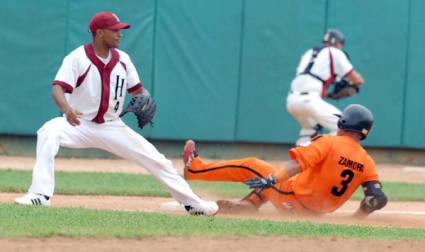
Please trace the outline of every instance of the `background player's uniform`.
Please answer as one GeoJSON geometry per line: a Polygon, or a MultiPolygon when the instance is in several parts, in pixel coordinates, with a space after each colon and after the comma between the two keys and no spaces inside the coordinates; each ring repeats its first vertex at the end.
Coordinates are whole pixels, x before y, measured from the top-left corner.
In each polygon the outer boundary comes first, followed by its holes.
{"type": "MultiPolygon", "coordinates": [[[[299,174],[257,194],[255,190],[243,200],[249,200],[258,207],[265,201],[271,201],[276,208],[287,211],[318,213],[326,213],[334,211],[347,201],[359,186],[369,181],[379,181],[374,161],[361,146],[350,137],[346,136],[336,136],[328,135],[318,138],[306,147],[298,147],[290,150],[291,159],[298,161],[302,170],[299,174]]],[[[198,156],[189,164],[185,179],[192,180],[225,181],[242,182],[255,177],[266,177],[276,171],[276,167],[268,163],[255,158],[206,163],[198,156]]]]}
{"type": "Polygon", "coordinates": [[[116,49],[111,49],[108,59],[103,59],[96,56],[92,45],[89,44],[78,48],[65,57],[52,85],[60,85],[67,93],[67,101],[72,108],[82,112],[80,125],[73,126],[63,117],[57,117],[47,122],[38,130],[37,147],[37,158],[33,173],[32,185],[29,189],[29,193],[40,194],[48,196],[52,196],[54,192],[54,159],[60,146],[72,148],[99,148],[110,152],[116,155],[135,162],[149,170],[168,190],[177,201],[184,205],[191,206],[196,211],[202,212],[207,202],[195,195],[187,183],[177,172],[170,161],[142,136],[127,126],[119,117],[123,107],[126,93],[136,90],[142,87],[136,70],[128,55],[124,52],[116,49]]]}
{"type": "Polygon", "coordinates": [[[299,134],[299,137],[296,143],[297,146],[308,145],[311,141],[311,137],[316,134],[318,125],[327,129],[333,133],[337,131],[337,122],[338,118],[334,114],[341,114],[340,110],[323,99],[326,95],[327,87],[334,81],[335,77],[343,77],[348,75],[354,69],[345,53],[340,49],[333,47],[323,47],[325,48],[310,49],[303,55],[297,69],[296,76],[292,83],[287,99],[287,110],[297,121],[302,127],[299,134]]]}

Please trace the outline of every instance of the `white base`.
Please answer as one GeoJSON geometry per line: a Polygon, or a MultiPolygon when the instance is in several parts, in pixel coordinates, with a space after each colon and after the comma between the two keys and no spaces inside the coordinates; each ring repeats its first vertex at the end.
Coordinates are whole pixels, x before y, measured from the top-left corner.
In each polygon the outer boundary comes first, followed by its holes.
{"type": "Polygon", "coordinates": [[[166,212],[172,212],[177,213],[175,212],[182,213],[186,213],[185,207],[181,205],[181,204],[176,201],[170,201],[172,202],[168,202],[161,204],[160,209],[161,211],[166,212]]]}

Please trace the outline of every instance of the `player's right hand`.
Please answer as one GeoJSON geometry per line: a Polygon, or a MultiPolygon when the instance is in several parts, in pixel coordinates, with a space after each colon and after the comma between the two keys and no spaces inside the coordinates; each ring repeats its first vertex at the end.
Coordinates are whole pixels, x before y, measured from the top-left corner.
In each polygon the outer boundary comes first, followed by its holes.
{"type": "Polygon", "coordinates": [[[252,189],[256,189],[260,190],[257,192],[260,193],[264,190],[271,187],[276,184],[276,179],[274,176],[270,175],[267,178],[257,177],[250,179],[244,182],[247,185],[252,189]]]}
{"type": "Polygon", "coordinates": [[[79,117],[84,114],[83,113],[77,110],[71,109],[69,109],[65,111],[65,115],[68,122],[73,126],[81,125],[80,124],[80,122],[79,117]]]}

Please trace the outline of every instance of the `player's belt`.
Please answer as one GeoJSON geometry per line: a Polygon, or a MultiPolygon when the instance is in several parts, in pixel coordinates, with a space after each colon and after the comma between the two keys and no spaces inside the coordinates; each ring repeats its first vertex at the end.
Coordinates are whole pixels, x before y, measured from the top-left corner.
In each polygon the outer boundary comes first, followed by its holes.
{"type": "Polygon", "coordinates": [[[290,94],[306,95],[310,94],[309,93],[309,92],[306,91],[300,92],[290,90],[290,94]]]}

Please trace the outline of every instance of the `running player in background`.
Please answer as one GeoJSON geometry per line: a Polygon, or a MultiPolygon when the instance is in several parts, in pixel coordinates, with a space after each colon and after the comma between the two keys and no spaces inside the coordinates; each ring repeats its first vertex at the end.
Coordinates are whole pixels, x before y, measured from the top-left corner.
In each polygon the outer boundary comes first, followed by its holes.
{"type": "Polygon", "coordinates": [[[341,114],[340,110],[331,104],[325,101],[328,87],[334,82],[335,78],[345,78],[354,85],[360,86],[364,82],[363,78],[354,68],[345,52],[342,49],[345,43],[345,37],[341,32],[335,29],[330,29],[325,33],[322,46],[310,49],[304,53],[298,66],[296,72],[296,76],[291,85],[286,104],[287,110],[297,121],[302,126],[296,144],[298,146],[305,146],[311,143],[311,139],[318,135],[322,127],[334,134],[337,130],[337,118],[333,115],[341,114]]]}
{"type": "Polygon", "coordinates": [[[185,166],[184,176],[188,180],[227,181],[236,182],[243,182],[255,190],[238,202],[223,200],[217,201],[221,211],[237,213],[241,211],[258,209],[263,203],[269,201],[279,210],[286,212],[317,214],[333,212],[347,201],[360,185],[362,186],[365,195],[355,216],[365,216],[385,206],[387,202],[387,198],[381,188],[374,161],[359,142],[367,137],[373,125],[373,115],[368,109],[360,105],[354,104],[347,107],[343,112],[337,123],[339,129],[336,135],[317,136],[309,146],[292,148],[289,153],[292,160],[285,163],[283,168],[278,168],[264,161],[254,158],[208,163],[204,162],[199,155],[194,141],[188,140],[184,148],[183,159],[185,166]]]}
{"type": "Polygon", "coordinates": [[[55,118],[45,123],[37,132],[37,158],[33,171],[32,184],[25,196],[14,199],[16,203],[24,205],[35,205],[50,206],[55,185],[54,170],[54,159],[61,145],[70,148],[96,148],[108,151],[118,156],[134,162],[145,168],[155,176],[167,189],[171,194],[190,214],[199,215],[214,215],[219,208],[214,201],[204,201],[193,192],[187,183],[177,172],[170,161],[142,136],[126,125],[119,116],[123,108],[126,92],[133,96],[147,91],[141,83],[135,67],[127,53],[117,49],[120,44],[122,36],[121,30],[130,28],[129,24],[122,23],[114,13],[108,12],[99,12],[89,22],[89,30],[92,34],[92,43],[80,46],[65,57],[53,83],[52,97],[65,116],[55,118]]]}

